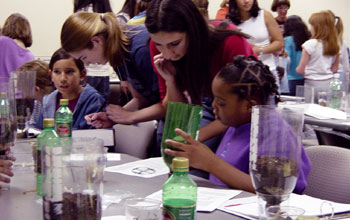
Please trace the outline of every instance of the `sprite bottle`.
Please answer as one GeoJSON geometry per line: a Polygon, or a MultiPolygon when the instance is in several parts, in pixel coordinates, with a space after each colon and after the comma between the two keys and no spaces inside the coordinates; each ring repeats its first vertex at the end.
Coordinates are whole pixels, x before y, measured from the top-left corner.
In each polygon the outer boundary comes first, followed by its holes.
{"type": "Polygon", "coordinates": [[[71,137],[72,135],[72,127],[73,115],[68,106],[68,99],[60,99],[60,108],[56,111],[55,115],[56,129],[57,134],[61,137],[71,137]]]}
{"type": "Polygon", "coordinates": [[[37,137],[36,158],[35,170],[36,172],[36,185],[37,195],[41,196],[42,194],[42,181],[41,152],[45,144],[45,142],[49,142],[54,139],[58,137],[57,133],[54,129],[54,119],[52,118],[45,118],[43,121],[43,126],[44,128],[40,135],[37,137]]]}
{"type": "Polygon", "coordinates": [[[195,215],[196,202],[197,198],[197,185],[188,175],[189,166],[189,162],[187,158],[179,157],[175,157],[172,162],[172,169],[173,173],[171,177],[164,183],[162,191],[163,211],[163,220],[193,220],[195,215]]]}

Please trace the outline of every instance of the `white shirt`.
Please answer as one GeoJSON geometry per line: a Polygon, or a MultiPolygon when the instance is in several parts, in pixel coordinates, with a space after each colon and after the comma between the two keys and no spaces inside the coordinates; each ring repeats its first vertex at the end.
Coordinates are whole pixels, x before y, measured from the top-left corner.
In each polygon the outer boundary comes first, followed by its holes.
{"type": "Polygon", "coordinates": [[[309,62],[307,64],[305,70],[304,78],[306,79],[313,80],[324,80],[333,78],[333,73],[331,70],[332,64],[334,63],[336,56],[327,56],[323,55],[323,46],[322,42],[317,40],[318,39],[311,39],[307,41],[302,45],[302,46],[310,56],[309,62]]]}

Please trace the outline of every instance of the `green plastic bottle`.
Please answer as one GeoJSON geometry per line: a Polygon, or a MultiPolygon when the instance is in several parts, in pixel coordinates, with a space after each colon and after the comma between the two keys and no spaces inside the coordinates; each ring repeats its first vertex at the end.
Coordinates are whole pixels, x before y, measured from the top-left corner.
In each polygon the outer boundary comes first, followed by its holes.
{"type": "Polygon", "coordinates": [[[55,130],[54,129],[54,119],[52,118],[45,118],[43,121],[43,126],[44,128],[40,135],[37,138],[36,157],[36,164],[35,168],[36,174],[36,185],[37,195],[42,196],[42,179],[41,154],[43,146],[45,143],[45,141],[50,141],[58,136],[55,130]]]}
{"type": "Polygon", "coordinates": [[[12,132],[10,120],[9,121],[10,116],[10,112],[9,103],[7,98],[7,94],[5,92],[1,92],[0,97],[0,155],[5,155],[6,150],[7,151],[10,146],[12,132]]]}
{"type": "Polygon", "coordinates": [[[178,220],[193,220],[195,215],[196,204],[197,198],[197,186],[195,182],[188,176],[189,162],[187,158],[179,157],[175,157],[172,162],[172,169],[173,173],[171,177],[164,183],[162,192],[163,210],[163,220],[169,220],[167,219],[178,220]]]}
{"type": "Polygon", "coordinates": [[[68,99],[60,99],[60,108],[56,111],[55,115],[56,129],[57,134],[61,137],[71,137],[72,135],[72,127],[73,115],[69,108],[68,107],[68,99]]]}
{"type": "Polygon", "coordinates": [[[61,139],[53,128],[53,119],[51,119],[48,126],[44,130],[45,133],[40,141],[41,151],[41,161],[42,183],[43,212],[43,220],[60,220],[62,215],[62,211],[63,179],[63,164],[62,159],[64,155],[64,149],[62,144],[61,139]]]}

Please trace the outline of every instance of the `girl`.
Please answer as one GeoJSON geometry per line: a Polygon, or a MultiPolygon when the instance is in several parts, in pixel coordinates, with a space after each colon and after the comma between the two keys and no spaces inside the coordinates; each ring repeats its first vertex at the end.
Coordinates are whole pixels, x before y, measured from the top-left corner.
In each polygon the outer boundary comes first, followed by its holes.
{"type": "Polygon", "coordinates": [[[49,65],[49,73],[51,74],[52,80],[57,90],[54,91],[43,98],[43,108],[36,127],[42,130],[42,124],[43,118],[53,118],[56,111],[59,107],[59,99],[68,99],[69,101],[68,107],[73,113],[73,122],[72,129],[87,129],[91,128],[84,119],[84,116],[91,113],[96,112],[103,106],[105,101],[101,95],[92,87],[88,83],[84,87],[80,85],[84,81],[86,72],[82,61],[75,59],[62,49],[58,49],[52,56],[49,65]]]}
{"type": "Polygon", "coordinates": [[[303,76],[296,72],[296,68],[299,64],[302,52],[302,44],[309,39],[311,35],[306,25],[299,16],[293,15],[295,16],[289,16],[286,21],[284,29],[286,38],[284,38],[285,44],[285,49],[290,59],[290,65],[287,71],[288,75],[288,83],[291,96],[295,96],[296,88],[297,85],[304,85],[304,81],[303,76]]]}
{"type": "MultiPolygon", "coordinates": [[[[191,0],[153,0],[150,5],[147,11],[146,26],[150,34],[151,39],[150,44],[150,50],[154,65],[157,71],[159,80],[159,89],[163,106],[166,110],[167,105],[167,101],[175,101],[200,104],[204,101],[203,105],[205,112],[203,115],[202,126],[214,120],[211,107],[211,95],[210,87],[212,79],[221,68],[231,61],[235,55],[249,55],[254,54],[251,48],[241,33],[236,30],[209,27],[205,19],[191,0]]],[[[199,139],[203,141],[222,133],[225,127],[218,121],[208,127],[201,129],[199,135],[199,139]]],[[[215,149],[215,142],[213,146],[215,149]]]]}
{"type": "Polygon", "coordinates": [[[34,60],[34,56],[27,48],[32,45],[32,34],[30,24],[28,20],[22,15],[18,13],[14,13],[9,16],[6,20],[1,30],[0,43],[0,77],[5,77],[9,78],[12,71],[16,71],[16,69],[26,62],[32,60],[34,60]]]}
{"type": "Polygon", "coordinates": [[[317,13],[312,14],[309,20],[311,28],[312,39],[305,42],[302,46],[302,55],[298,66],[295,70],[300,74],[304,74],[304,86],[315,87],[315,95],[320,91],[329,91],[330,82],[333,78],[333,74],[337,72],[339,63],[339,47],[337,34],[335,24],[334,16],[330,13],[326,11],[322,11],[317,13]]]}
{"type": "MultiPolygon", "coordinates": [[[[266,105],[271,96],[276,98],[276,104],[279,100],[278,89],[274,77],[267,67],[254,58],[245,59],[241,56],[237,56],[232,63],[223,68],[214,79],[212,85],[212,91],[214,95],[214,100],[213,104],[215,115],[221,122],[229,127],[226,131],[217,151],[215,155],[208,147],[191,137],[180,129],[176,129],[176,133],[182,136],[189,144],[185,144],[171,140],[165,142],[183,151],[166,150],[164,152],[177,157],[181,156],[189,158],[190,166],[206,171],[210,173],[210,180],[231,187],[247,191],[254,192],[249,172],[250,127],[252,106],[257,105],[266,105]]],[[[299,176],[294,192],[298,193],[302,193],[306,186],[306,179],[310,169],[310,162],[304,150],[302,150],[302,164],[299,176]]],[[[277,133],[279,128],[275,128],[277,133]]]]}
{"type": "Polygon", "coordinates": [[[272,73],[275,75],[278,86],[279,86],[279,82],[277,74],[275,61],[274,57],[274,53],[278,54],[283,48],[283,44],[284,44],[282,35],[277,23],[271,14],[268,12],[259,8],[257,0],[229,0],[229,9],[228,18],[243,32],[250,35],[252,37],[247,41],[251,44],[254,51],[259,56],[258,58],[266,65],[268,65],[272,73]]]}
{"type": "Polygon", "coordinates": [[[126,104],[122,107],[118,105],[110,105],[106,108],[106,112],[102,112],[95,114],[90,114],[85,117],[88,123],[97,128],[106,127],[111,127],[114,123],[129,124],[156,119],[163,117],[164,112],[159,103],[159,95],[157,79],[152,66],[148,46],[149,35],[143,25],[137,26],[121,26],[113,13],[106,13],[102,14],[96,13],[79,12],[72,15],[64,22],[61,33],[61,43],[63,48],[73,57],[82,61],[87,65],[91,63],[104,64],[108,62],[116,69],[120,71],[120,80],[129,82],[133,98],[126,104]]]}
{"type": "Polygon", "coordinates": [[[47,62],[38,60],[34,60],[26,63],[19,67],[17,71],[35,71],[35,81],[36,79],[35,86],[35,97],[33,113],[32,114],[29,123],[30,127],[34,127],[36,124],[38,120],[41,111],[43,98],[45,95],[49,94],[54,90],[53,86],[49,72],[49,66],[47,62]]]}

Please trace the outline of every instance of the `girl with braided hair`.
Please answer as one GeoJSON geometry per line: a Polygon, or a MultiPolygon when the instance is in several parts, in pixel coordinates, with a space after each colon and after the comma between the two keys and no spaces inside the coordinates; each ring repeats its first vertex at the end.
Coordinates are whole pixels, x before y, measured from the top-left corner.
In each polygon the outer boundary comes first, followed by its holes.
{"type": "MultiPolygon", "coordinates": [[[[278,103],[279,99],[278,88],[276,84],[275,78],[268,68],[254,57],[245,58],[242,56],[236,56],[233,62],[224,67],[217,75],[214,79],[212,85],[212,90],[214,97],[213,107],[216,118],[228,127],[215,154],[205,145],[197,141],[180,129],[176,129],[176,133],[180,135],[186,140],[188,144],[181,143],[171,140],[166,140],[166,143],[181,150],[177,152],[166,148],[165,153],[178,157],[180,156],[189,158],[190,166],[210,173],[210,180],[219,184],[246,191],[255,192],[249,174],[249,160],[250,134],[252,106],[257,105],[267,105],[273,96],[278,103]]],[[[294,192],[301,194],[306,187],[306,178],[310,169],[310,162],[304,150],[302,150],[302,164],[299,176],[294,192]]],[[[293,142],[293,137],[288,137],[287,141],[293,142]]],[[[277,133],[279,128],[275,128],[277,133]]]]}

